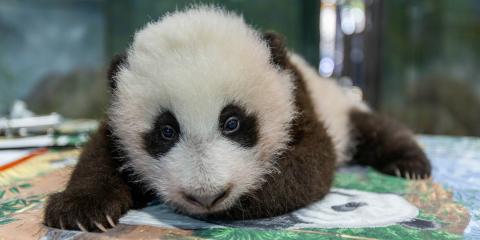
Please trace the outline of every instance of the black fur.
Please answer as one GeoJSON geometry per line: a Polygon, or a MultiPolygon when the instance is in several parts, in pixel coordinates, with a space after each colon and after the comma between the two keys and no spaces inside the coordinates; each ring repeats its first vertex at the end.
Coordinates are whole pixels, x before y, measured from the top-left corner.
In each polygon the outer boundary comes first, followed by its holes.
{"type": "Polygon", "coordinates": [[[155,157],[159,157],[165,155],[178,141],[180,137],[181,131],[178,122],[173,114],[169,111],[165,111],[159,115],[156,119],[152,129],[148,132],[144,134],[144,145],[146,150],[151,156],[155,157]],[[167,126],[165,125],[171,126],[176,132],[175,137],[170,140],[165,140],[162,136],[162,127],[167,126]]]}
{"type": "Polygon", "coordinates": [[[238,106],[233,104],[229,104],[222,110],[219,119],[219,128],[221,132],[226,121],[229,117],[233,116],[237,117],[240,123],[240,127],[236,132],[229,134],[224,134],[225,137],[237,143],[246,148],[250,148],[256,145],[258,141],[258,131],[257,120],[254,114],[247,114],[242,108],[238,106]]]}
{"type": "Polygon", "coordinates": [[[112,157],[113,148],[106,124],[103,124],[85,147],[77,165],[73,172],[65,190],[61,192],[51,195],[47,201],[44,218],[45,224],[52,227],[71,229],[79,229],[77,222],[90,231],[96,228],[94,221],[108,228],[110,225],[107,220],[106,215],[110,216],[115,223],[118,222],[119,217],[133,206],[132,194],[128,185],[117,170],[120,165],[116,158],[112,157]]]}
{"type": "Polygon", "coordinates": [[[263,38],[267,45],[270,49],[271,55],[271,62],[281,68],[284,69],[286,68],[288,63],[287,52],[285,45],[284,37],[281,35],[275,32],[271,31],[268,31],[264,33],[263,38]]]}
{"type": "Polygon", "coordinates": [[[108,69],[108,78],[110,90],[112,90],[116,89],[116,80],[115,78],[117,73],[120,69],[123,66],[127,64],[127,57],[125,53],[120,53],[122,54],[118,54],[113,57],[110,65],[108,69]]]}
{"type": "Polygon", "coordinates": [[[65,190],[51,195],[48,199],[45,210],[44,219],[44,223],[51,227],[80,230],[77,222],[90,231],[99,231],[95,223],[96,222],[107,228],[111,228],[110,224],[107,220],[106,216],[110,216],[116,225],[119,219],[127,210],[145,207],[147,203],[154,199],[155,193],[151,192],[143,183],[134,181],[133,171],[127,169],[119,172],[119,168],[128,160],[125,153],[119,144],[106,123],[102,123],[98,130],[91,138],[89,142],[85,147],[80,157],[79,162],[73,172],[65,190]]]}
{"type": "Polygon", "coordinates": [[[356,152],[353,158],[354,162],[363,165],[368,165],[384,173],[391,175],[399,174],[403,177],[420,178],[425,178],[430,176],[431,172],[431,165],[425,154],[417,143],[415,142],[413,134],[405,127],[386,117],[378,114],[353,110],[350,114],[350,118],[353,125],[353,133],[356,144],[356,152]]]}

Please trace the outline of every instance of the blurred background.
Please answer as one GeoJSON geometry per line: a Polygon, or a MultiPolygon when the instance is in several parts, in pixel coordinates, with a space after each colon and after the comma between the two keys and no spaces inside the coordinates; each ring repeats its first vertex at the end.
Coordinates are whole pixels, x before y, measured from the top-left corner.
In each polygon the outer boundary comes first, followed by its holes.
{"type": "Polygon", "coordinates": [[[183,0],[40,0],[0,0],[0,116],[7,116],[15,100],[20,99],[26,102],[28,108],[37,114],[56,112],[68,118],[102,118],[108,101],[106,69],[112,56],[125,50],[131,41],[135,31],[146,23],[157,19],[165,13],[195,3],[216,3],[243,14],[247,22],[261,30],[276,30],[287,37],[289,47],[303,55],[318,68],[321,75],[336,78],[343,86],[355,85],[363,90],[364,96],[373,108],[399,119],[419,133],[480,136],[480,0],[262,0],[189,1],[183,0]]]}

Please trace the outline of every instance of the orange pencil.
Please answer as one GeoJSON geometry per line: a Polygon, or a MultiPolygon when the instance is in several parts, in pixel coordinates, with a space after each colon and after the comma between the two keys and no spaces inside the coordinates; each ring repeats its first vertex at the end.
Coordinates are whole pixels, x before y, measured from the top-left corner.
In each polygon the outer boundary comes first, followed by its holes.
{"type": "Polygon", "coordinates": [[[34,157],[42,154],[48,151],[48,149],[46,148],[40,148],[38,149],[33,151],[26,156],[2,166],[0,166],[0,171],[2,171],[13,167],[34,157]]]}

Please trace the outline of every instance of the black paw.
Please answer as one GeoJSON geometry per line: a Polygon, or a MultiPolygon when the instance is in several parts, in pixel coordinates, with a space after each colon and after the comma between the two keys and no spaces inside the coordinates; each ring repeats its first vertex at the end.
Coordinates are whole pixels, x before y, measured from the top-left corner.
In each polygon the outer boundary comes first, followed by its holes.
{"type": "Polygon", "coordinates": [[[429,160],[425,156],[421,155],[422,156],[417,156],[409,158],[406,158],[395,160],[380,168],[378,170],[386,174],[405,178],[409,180],[417,180],[426,179],[430,178],[431,174],[431,166],[429,160]]]}
{"type": "Polygon", "coordinates": [[[63,191],[65,192],[56,193],[50,196],[47,202],[44,215],[44,222],[47,226],[56,228],[73,230],[90,231],[105,231],[109,228],[115,227],[120,217],[129,209],[130,203],[128,199],[119,199],[118,196],[113,198],[109,197],[104,194],[88,194],[80,191],[73,193],[73,191],[63,191]]]}

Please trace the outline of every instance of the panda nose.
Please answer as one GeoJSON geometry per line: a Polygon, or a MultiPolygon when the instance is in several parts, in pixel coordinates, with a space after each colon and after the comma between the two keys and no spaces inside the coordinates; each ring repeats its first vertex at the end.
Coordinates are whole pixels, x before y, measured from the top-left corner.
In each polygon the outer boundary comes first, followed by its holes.
{"type": "Polygon", "coordinates": [[[186,201],[194,205],[209,209],[221,202],[228,197],[230,190],[230,188],[223,190],[213,194],[201,195],[183,193],[183,196],[186,201]]]}

